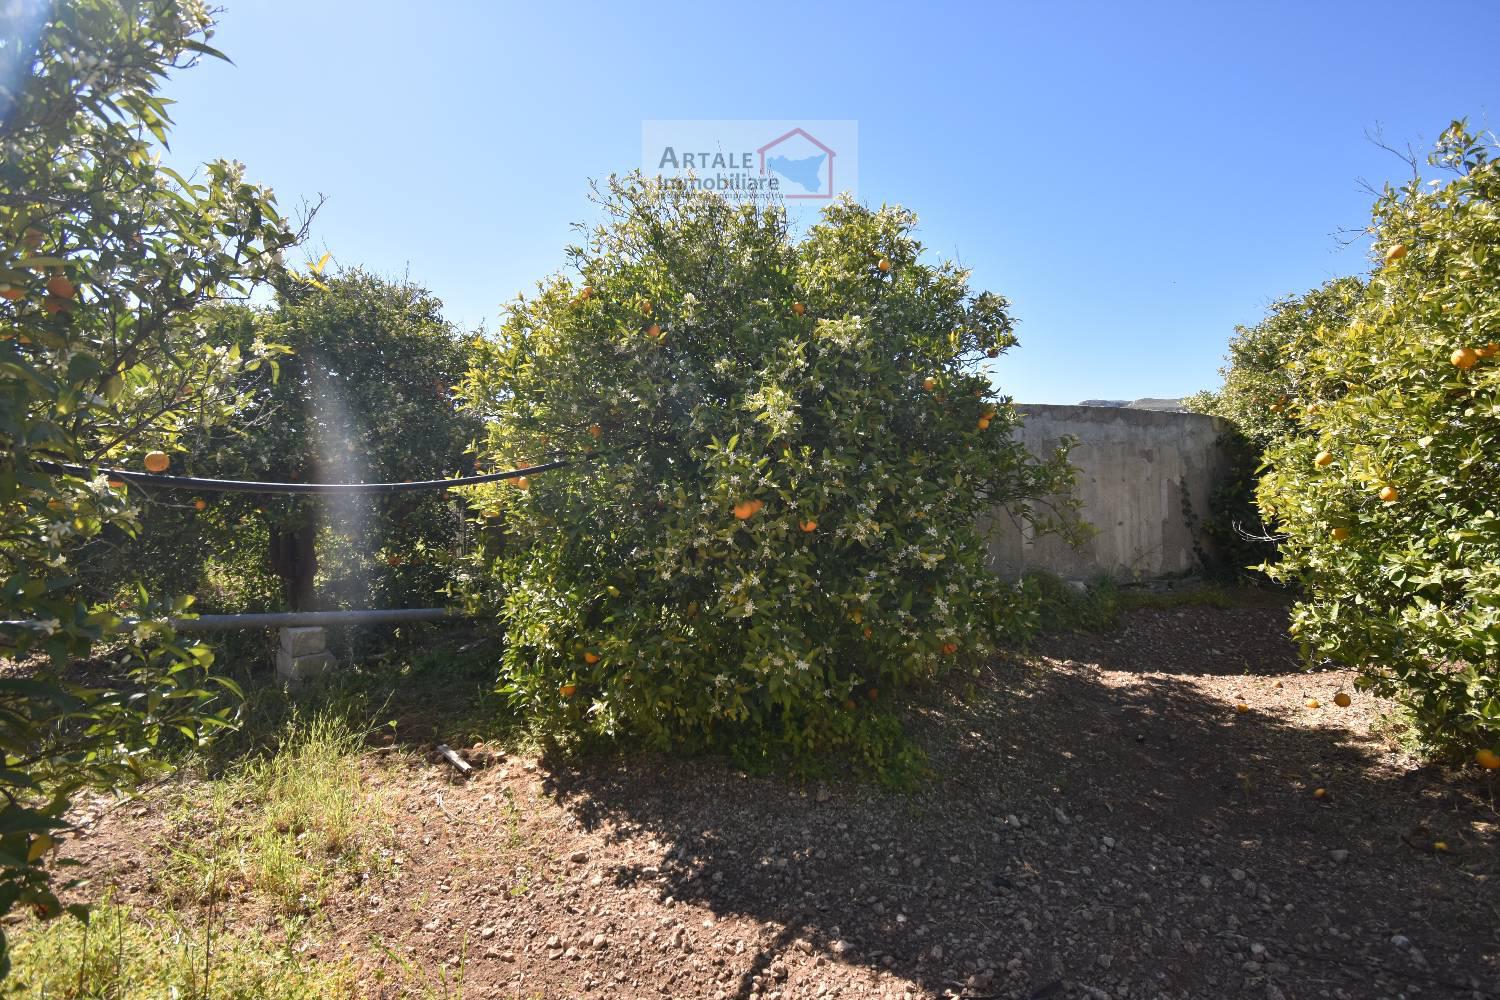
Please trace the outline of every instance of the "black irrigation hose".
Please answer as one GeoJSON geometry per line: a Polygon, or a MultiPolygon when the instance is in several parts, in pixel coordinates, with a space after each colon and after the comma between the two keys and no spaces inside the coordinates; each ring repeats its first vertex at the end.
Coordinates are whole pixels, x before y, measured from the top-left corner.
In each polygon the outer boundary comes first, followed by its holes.
{"type": "Polygon", "coordinates": [[[387,483],[287,483],[227,480],[146,473],[101,467],[95,470],[71,464],[40,461],[35,464],[50,472],[79,476],[86,478],[101,474],[109,478],[140,485],[205,492],[281,494],[388,494],[426,490],[443,490],[519,478],[570,466],[576,460],[566,459],[510,471],[449,479],[387,483]]]}

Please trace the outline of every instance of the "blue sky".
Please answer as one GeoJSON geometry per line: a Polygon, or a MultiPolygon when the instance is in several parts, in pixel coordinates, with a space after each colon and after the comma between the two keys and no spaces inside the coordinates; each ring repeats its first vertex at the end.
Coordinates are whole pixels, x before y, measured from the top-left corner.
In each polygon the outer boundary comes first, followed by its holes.
{"type": "Polygon", "coordinates": [[[1397,3],[1091,4],[531,3],[227,0],[216,42],[236,64],[206,64],[175,79],[174,165],[223,156],[244,160],[253,179],[273,186],[284,206],[326,194],[312,237],[316,252],[431,287],[457,323],[495,327],[502,304],[561,266],[572,222],[590,217],[586,181],[638,165],[643,119],[856,119],[859,124],[859,197],[868,203],[899,202],[919,212],[927,246],[972,268],[974,286],[1009,296],[1022,345],[996,363],[996,382],[1024,402],[1181,395],[1213,384],[1233,325],[1256,321],[1270,300],[1367,267],[1364,243],[1342,248],[1336,233],[1366,224],[1370,199],[1360,183],[1402,178],[1404,164],[1366,139],[1377,128],[1391,144],[1424,147],[1457,115],[1488,129],[1500,125],[1494,69],[1474,44],[1500,34],[1500,3],[1450,3],[1436,20],[1397,3]]]}

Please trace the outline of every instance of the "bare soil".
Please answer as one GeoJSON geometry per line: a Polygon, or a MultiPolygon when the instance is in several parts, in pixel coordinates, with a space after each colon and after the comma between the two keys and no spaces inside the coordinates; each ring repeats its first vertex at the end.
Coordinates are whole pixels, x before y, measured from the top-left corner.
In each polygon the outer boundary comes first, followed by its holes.
{"type": "MultiPolygon", "coordinates": [[[[1370,729],[1384,706],[1350,687],[1347,674],[1299,670],[1280,606],[1133,611],[1116,633],[1059,636],[987,668],[971,690],[961,681],[910,706],[913,730],[931,757],[932,775],[917,792],[894,794],[857,782],[804,783],[745,775],[719,762],[639,757],[557,761],[466,748],[479,768],[467,781],[430,755],[372,751],[365,759],[367,787],[385,802],[394,862],[338,894],[316,914],[299,946],[307,959],[353,959],[370,996],[763,998],[882,997],[1130,998],[1500,997],[1500,785],[1491,774],[1418,765],[1370,729]],[[1354,703],[1340,710],[1332,697],[1342,686],[1354,703]]],[[[151,798],[98,815],[72,847],[96,891],[112,885],[122,903],[159,904],[161,847],[175,835],[163,804],[151,798]]],[[[218,914],[230,924],[277,925],[250,899],[218,914]]]]}

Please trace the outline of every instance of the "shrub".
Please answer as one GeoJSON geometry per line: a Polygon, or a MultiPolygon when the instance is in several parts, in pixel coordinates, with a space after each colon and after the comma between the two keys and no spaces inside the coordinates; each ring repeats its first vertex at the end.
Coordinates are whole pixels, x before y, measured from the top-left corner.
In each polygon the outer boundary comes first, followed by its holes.
{"type": "Polygon", "coordinates": [[[1229,344],[1228,365],[1220,371],[1224,382],[1219,390],[1202,392],[1183,400],[1187,409],[1227,419],[1234,427],[1220,442],[1226,459],[1225,474],[1210,495],[1207,516],[1201,522],[1215,556],[1212,564],[1236,575],[1258,564],[1274,562],[1279,553],[1269,527],[1262,520],[1254,497],[1268,449],[1285,438],[1305,433],[1301,418],[1342,393],[1342,387],[1331,383],[1307,363],[1307,355],[1333,331],[1342,330],[1363,297],[1364,281],[1356,277],[1336,278],[1302,295],[1285,297],[1272,305],[1263,321],[1250,327],[1238,326],[1229,344]]]}
{"type": "Polygon", "coordinates": [[[1293,629],[1309,654],[1359,668],[1362,684],[1403,701],[1426,739],[1453,748],[1500,742],[1500,463],[1500,360],[1500,253],[1500,172],[1488,149],[1456,122],[1440,140],[1431,162],[1456,174],[1435,188],[1416,178],[1398,190],[1388,187],[1374,207],[1374,235],[1380,262],[1347,325],[1324,331],[1298,362],[1310,383],[1336,389],[1297,411],[1298,428],[1273,442],[1258,497],[1283,536],[1275,578],[1301,584],[1308,597],[1296,608],[1293,629]]]}
{"type": "Polygon", "coordinates": [[[1018,417],[978,367],[1016,342],[1004,297],[970,291],[964,270],[924,261],[911,212],[838,203],[799,241],[790,237],[784,215],[636,179],[612,183],[603,202],[609,220],[569,253],[580,280],[555,277],[513,305],[507,322],[467,380],[465,395],[491,424],[483,455],[498,467],[523,466],[556,453],[590,453],[595,461],[476,493],[476,503],[504,526],[504,547],[488,551],[480,591],[497,596],[509,631],[503,685],[519,705],[560,731],[640,734],[656,745],[749,747],[802,753],[850,744],[881,758],[890,733],[872,712],[891,689],[976,661],[1023,622],[1019,593],[987,573],[976,517],[1000,504],[1045,527],[1050,521],[1031,499],[1066,491],[1072,479],[1062,453],[1038,463],[1011,436],[1018,417]]]}

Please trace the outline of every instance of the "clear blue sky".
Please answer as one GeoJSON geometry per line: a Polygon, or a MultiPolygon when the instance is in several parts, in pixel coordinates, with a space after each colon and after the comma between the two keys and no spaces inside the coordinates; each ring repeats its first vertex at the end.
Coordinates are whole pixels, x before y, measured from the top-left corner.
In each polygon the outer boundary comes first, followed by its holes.
{"type": "Polygon", "coordinates": [[[1480,40],[1500,37],[1500,5],[1490,0],[1445,4],[1439,17],[1398,3],[1117,4],[535,3],[228,0],[216,42],[236,63],[197,67],[168,85],[177,104],[173,164],[226,156],[246,161],[251,178],[272,185],[284,205],[327,194],[312,237],[317,252],[430,286],[459,324],[495,326],[501,305],[561,265],[572,222],[590,217],[586,181],[639,164],[642,119],[858,119],[860,198],[901,203],[920,213],[925,243],[973,268],[973,284],[1011,297],[1022,345],[997,363],[997,382],[1024,402],[1181,395],[1212,384],[1233,325],[1257,320],[1269,300],[1366,267],[1364,244],[1342,249],[1333,234],[1366,223],[1370,199],[1359,184],[1402,177],[1403,164],[1365,138],[1378,127],[1393,144],[1425,147],[1454,116],[1496,128],[1500,88],[1480,40]]]}

